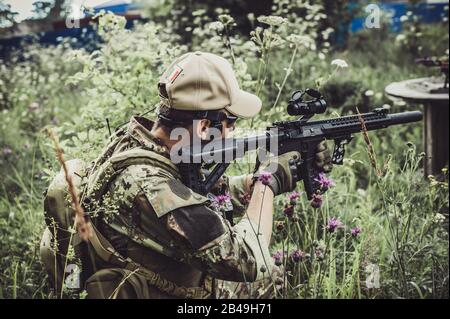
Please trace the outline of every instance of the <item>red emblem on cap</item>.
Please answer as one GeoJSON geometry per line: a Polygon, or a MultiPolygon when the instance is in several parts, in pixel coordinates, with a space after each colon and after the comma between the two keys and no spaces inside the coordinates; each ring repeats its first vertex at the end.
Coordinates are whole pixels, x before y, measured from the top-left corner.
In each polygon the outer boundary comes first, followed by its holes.
{"type": "Polygon", "coordinates": [[[179,75],[183,70],[182,68],[177,65],[176,64],[173,68],[173,69],[168,78],[168,80],[172,83],[176,80],[179,75]]]}

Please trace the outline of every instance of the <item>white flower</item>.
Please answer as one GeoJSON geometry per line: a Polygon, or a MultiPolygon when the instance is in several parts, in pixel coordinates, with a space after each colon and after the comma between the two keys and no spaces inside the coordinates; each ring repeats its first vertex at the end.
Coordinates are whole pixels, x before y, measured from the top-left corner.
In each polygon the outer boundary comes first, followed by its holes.
{"type": "Polygon", "coordinates": [[[295,44],[296,45],[301,45],[307,48],[309,48],[313,46],[314,45],[314,41],[311,37],[307,36],[292,34],[285,39],[288,41],[295,44]]]}
{"type": "Polygon", "coordinates": [[[400,21],[403,22],[405,22],[409,20],[408,16],[404,15],[400,17],[400,21]]]}
{"type": "Polygon", "coordinates": [[[437,224],[445,222],[446,218],[443,214],[438,213],[434,216],[433,221],[435,223],[439,223],[437,224]]]}
{"type": "Polygon", "coordinates": [[[320,52],[318,55],[318,57],[320,60],[324,60],[326,57],[324,53],[320,52]]]}
{"type": "Polygon", "coordinates": [[[374,91],[372,90],[368,90],[366,91],[365,92],[365,96],[369,97],[374,95],[374,91]]]}
{"type": "Polygon", "coordinates": [[[336,65],[338,67],[343,68],[347,68],[348,66],[347,62],[345,60],[339,59],[334,59],[331,63],[331,65],[336,65]]]}
{"type": "Polygon", "coordinates": [[[287,21],[285,18],[278,16],[261,16],[256,19],[260,22],[272,26],[278,26],[283,24],[287,21]]]}
{"type": "Polygon", "coordinates": [[[215,21],[215,22],[210,23],[208,27],[209,27],[210,30],[218,32],[222,32],[224,28],[224,27],[223,23],[219,21],[215,21]]]}
{"type": "Polygon", "coordinates": [[[406,40],[406,35],[402,34],[401,34],[397,35],[397,36],[395,40],[397,42],[401,42],[406,40]]]}
{"type": "Polygon", "coordinates": [[[365,197],[366,193],[367,192],[363,189],[359,188],[357,190],[357,194],[362,197],[365,197]]]}

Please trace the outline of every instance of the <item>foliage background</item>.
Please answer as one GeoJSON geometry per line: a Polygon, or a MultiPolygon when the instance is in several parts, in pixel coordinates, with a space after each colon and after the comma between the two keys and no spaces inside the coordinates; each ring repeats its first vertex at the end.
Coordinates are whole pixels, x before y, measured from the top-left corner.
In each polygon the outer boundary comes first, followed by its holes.
{"type": "MultiPolygon", "coordinates": [[[[362,111],[386,104],[395,112],[422,108],[398,101],[394,103],[383,94],[384,87],[391,82],[436,73],[414,64],[416,56],[448,56],[448,19],[439,24],[423,25],[412,12],[405,17],[403,33],[391,34],[385,22],[380,29],[369,29],[350,35],[345,32],[345,22],[359,10],[348,11],[349,1],[276,0],[260,12],[250,12],[244,1],[225,1],[220,9],[206,1],[186,1],[162,0],[146,8],[150,22],[136,24],[132,30],[125,29],[125,19],[105,12],[99,15],[97,31],[102,40],[94,52],[72,48],[70,41],[63,41],[57,46],[45,47],[33,42],[1,62],[0,69],[0,243],[0,298],[49,298],[46,278],[39,261],[39,242],[43,227],[42,192],[59,168],[51,144],[42,133],[43,127],[55,128],[68,158],[93,159],[109,139],[106,117],[114,128],[126,123],[131,115],[145,112],[152,119],[157,101],[156,83],[165,66],[176,56],[190,50],[202,50],[218,54],[232,61],[241,86],[258,94],[263,100],[263,110],[258,118],[239,123],[243,128],[264,128],[273,121],[288,118],[284,110],[290,91],[319,85],[331,106],[325,117],[353,113],[357,105],[362,111]],[[337,58],[346,60],[350,67],[336,70],[329,62],[337,58]],[[345,39],[339,46],[338,34],[345,39]]],[[[296,202],[294,218],[286,216],[283,212],[288,201],[283,195],[278,198],[275,218],[277,227],[271,247],[277,260],[286,268],[285,289],[278,297],[295,298],[448,298],[448,174],[445,169],[439,178],[424,179],[422,170],[422,124],[416,123],[369,134],[384,174],[380,179],[373,172],[362,136],[357,137],[349,148],[345,165],[334,169],[332,176],[336,185],[328,192],[321,209],[312,209],[303,196],[296,202]],[[368,288],[365,282],[375,265],[381,274],[380,288],[368,288]],[[327,223],[334,216],[344,225],[334,232],[327,231],[327,223]],[[356,226],[363,231],[356,237],[351,235],[350,230],[356,226]],[[295,251],[303,257],[299,260],[292,255],[295,251]]],[[[236,174],[250,169],[244,164],[239,162],[230,169],[236,174]]]]}

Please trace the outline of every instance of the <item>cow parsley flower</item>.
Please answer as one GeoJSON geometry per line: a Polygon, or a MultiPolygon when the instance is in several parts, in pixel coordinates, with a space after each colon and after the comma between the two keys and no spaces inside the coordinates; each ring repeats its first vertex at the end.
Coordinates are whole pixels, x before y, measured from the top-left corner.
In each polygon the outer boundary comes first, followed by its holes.
{"type": "Polygon", "coordinates": [[[347,68],[348,66],[347,62],[345,60],[339,59],[334,59],[331,63],[331,65],[335,65],[340,68],[347,68]]]}
{"type": "Polygon", "coordinates": [[[271,26],[278,26],[283,24],[286,23],[287,20],[285,18],[278,16],[261,16],[256,19],[260,22],[271,26]]]}

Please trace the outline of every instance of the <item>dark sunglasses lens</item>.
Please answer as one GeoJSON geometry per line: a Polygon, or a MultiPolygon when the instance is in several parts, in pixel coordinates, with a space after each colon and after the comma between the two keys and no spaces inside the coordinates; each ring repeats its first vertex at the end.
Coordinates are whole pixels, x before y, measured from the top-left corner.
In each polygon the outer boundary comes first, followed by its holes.
{"type": "Polygon", "coordinates": [[[233,116],[227,116],[227,121],[229,125],[233,125],[237,120],[237,117],[233,116]]]}

